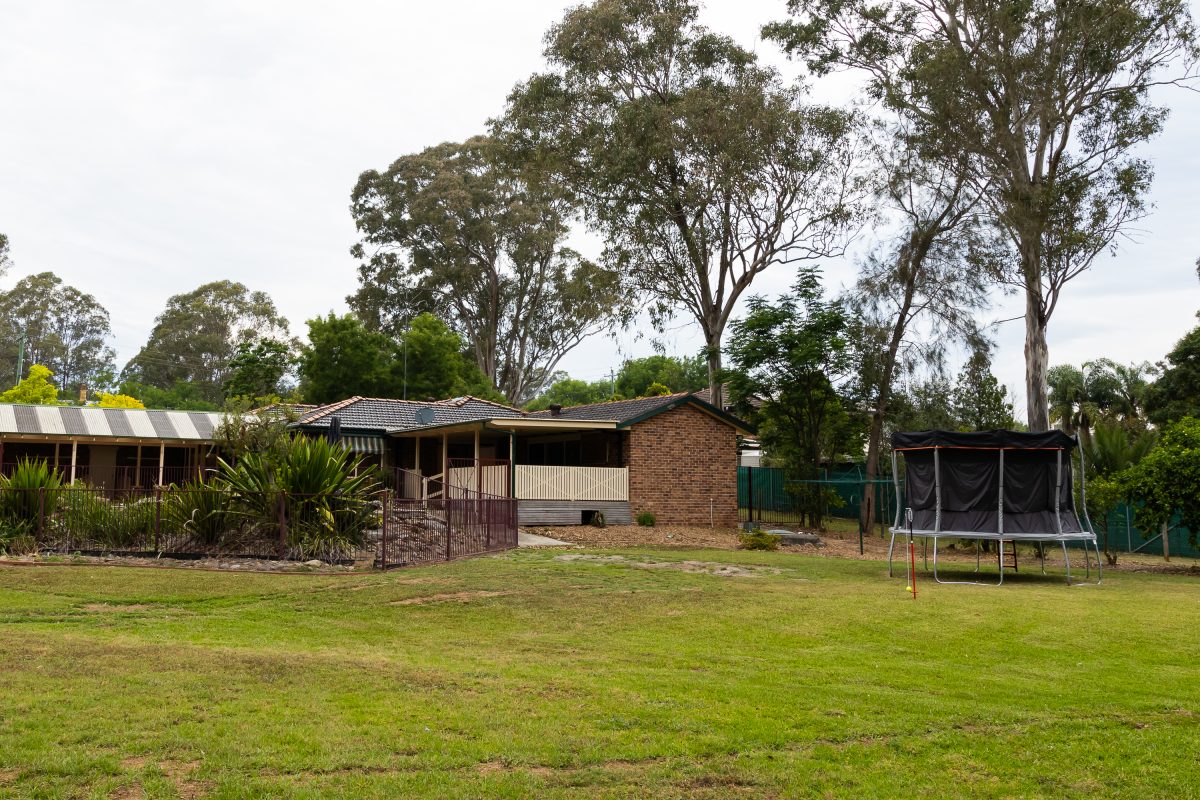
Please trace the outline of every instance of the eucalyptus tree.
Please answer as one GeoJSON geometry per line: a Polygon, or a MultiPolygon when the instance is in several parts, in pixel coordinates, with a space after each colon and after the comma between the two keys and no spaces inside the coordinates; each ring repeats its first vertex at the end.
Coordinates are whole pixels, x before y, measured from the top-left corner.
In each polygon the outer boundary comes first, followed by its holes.
{"type": "Polygon", "coordinates": [[[1090,266],[1145,209],[1144,196],[1152,177],[1151,164],[1135,155],[1137,146],[1160,131],[1168,111],[1149,102],[1152,87],[1185,79],[1198,52],[1188,2],[1181,0],[790,0],[791,19],[767,26],[765,32],[820,74],[839,67],[859,70],[867,75],[870,95],[914,123],[927,148],[955,162],[965,157],[977,186],[984,187],[998,224],[1016,252],[1002,279],[1025,293],[1025,348],[1028,421],[1032,431],[1050,426],[1046,379],[1049,362],[1046,330],[1066,284],[1090,266]],[[1186,66],[1182,73],[1169,72],[1181,60],[1186,66]]]}
{"type": "Polygon", "coordinates": [[[649,299],[650,318],[659,327],[680,311],[697,321],[705,340],[709,384],[715,403],[721,404],[721,338],[739,300],[759,275],[775,265],[810,261],[842,253],[861,190],[856,178],[853,118],[841,111],[806,103],[802,86],[785,84],[775,70],[759,65],[754,54],[697,23],[697,5],[689,0],[600,0],[571,9],[546,35],[544,54],[551,68],[519,85],[510,96],[507,113],[493,124],[521,159],[554,177],[579,200],[590,225],[604,238],[606,261],[619,270],[630,289],[649,299]]]}
{"type": "Polygon", "coordinates": [[[167,390],[183,385],[189,386],[205,404],[220,404],[225,398],[224,386],[230,376],[234,359],[242,345],[252,346],[265,341],[274,341],[293,351],[297,345],[288,333],[288,321],[279,314],[274,303],[266,293],[249,289],[239,282],[224,280],[206,283],[192,291],[170,297],[162,313],[157,317],[147,342],[122,370],[122,381],[167,390]]]}
{"type": "Polygon", "coordinates": [[[362,238],[352,251],[361,261],[359,291],[347,300],[368,326],[399,337],[417,313],[433,310],[443,317],[464,338],[478,366],[500,392],[518,404],[537,393],[563,356],[586,338],[609,327],[623,306],[616,274],[565,246],[573,211],[567,199],[551,185],[530,180],[490,137],[476,137],[464,143],[446,143],[398,159],[385,171],[368,170],[361,175],[352,195],[352,212],[362,238]]]}
{"type": "Polygon", "coordinates": [[[50,271],[22,277],[10,291],[0,293],[0,372],[7,378],[15,375],[22,336],[24,340],[23,364],[43,364],[54,374],[58,387],[71,396],[83,385],[93,388],[107,388],[112,381],[115,355],[107,341],[111,335],[110,313],[93,296],[65,283],[50,271]]]}
{"type": "MultiPolygon", "coordinates": [[[[883,224],[891,224],[896,231],[867,256],[854,289],[845,298],[858,332],[861,394],[871,408],[865,470],[866,481],[875,480],[894,386],[899,375],[923,365],[941,366],[947,346],[957,340],[978,349],[983,339],[975,320],[977,312],[987,305],[989,238],[982,233],[979,214],[980,194],[970,184],[964,164],[931,160],[921,153],[902,125],[879,126],[872,150],[877,177],[876,192],[883,224]]],[[[864,526],[873,523],[874,510],[868,501],[861,509],[864,526]]]]}

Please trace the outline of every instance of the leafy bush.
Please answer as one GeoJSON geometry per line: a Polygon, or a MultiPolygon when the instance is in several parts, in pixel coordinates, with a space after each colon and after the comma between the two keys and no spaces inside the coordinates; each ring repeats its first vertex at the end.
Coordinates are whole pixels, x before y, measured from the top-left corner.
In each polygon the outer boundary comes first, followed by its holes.
{"type": "Polygon", "coordinates": [[[21,459],[11,475],[0,479],[0,518],[7,526],[25,532],[35,531],[40,518],[49,519],[60,500],[62,483],[58,473],[49,466],[45,460],[21,459]]]}
{"type": "Polygon", "coordinates": [[[247,454],[233,466],[221,460],[221,479],[232,493],[234,512],[261,529],[278,531],[280,503],[285,501],[289,548],[299,557],[336,553],[362,544],[366,531],[378,526],[377,507],[373,500],[380,487],[375,468],[366,466],[342,445],[334,445],[323,439],[302,438],[290,442],[283,452],[269,459],[254,453],[247,454]]]}
{"type": "Polygon", "coordinates": [[[781,537],[761,530],[756,530],[739,536],[740,548],[748,550],[764,550],[773,551],[778,549],[781,541],[781,537]]]}
{"type": "Polygon", "coordinates": [[[654,513],[650,511],[639,511],[636,516],[636,522],[638,526],[653,527],[656,525],[656,517],[654,513]]]}
{"type": "Polygon", "coordinates": [[[92,542],[105,547],[121,549],[147,546],[152,542],[156,519],[156,499],[151,497],[127,502],[111,502],[101,492],[82,488],[64,491],[65,500],[58,518],[58,524],[76,540],[92,542]]]}
{"type": "Polygon", "coordinates": [[[167,495],[163,510],[164,525],[170,530],[188,535],[194,542],[207,546],[218,545],[233,525],[234,521],[231,517],[231,493],[223,482],[192,481],[175,488],[167,495]]]}
{"type": "Polygon", "coordinates": [[[4,531],[0,531],[0,553],[7,555],[24,555],[37,552],[37,543],[34,537],[27,533],[21,533],[5,539],[4,531]]]}

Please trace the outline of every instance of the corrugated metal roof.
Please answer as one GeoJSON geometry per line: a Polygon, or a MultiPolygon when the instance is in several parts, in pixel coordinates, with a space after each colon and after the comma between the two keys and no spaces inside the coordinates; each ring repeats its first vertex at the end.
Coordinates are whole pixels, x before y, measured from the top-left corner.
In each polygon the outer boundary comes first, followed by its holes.
{"type": "Polygon", "coordinates": [[[370,431],[400,431],[465,423],[498,418],[521,418],[525,415],[517,409],[472,397],[464,397],[434,402],[421,402],[390,399],[353,397],[347,400],[321,407],[301,417],[294,425],[303,428],[327,428],[334,416],[338,417],[344,430],[370,431]],[[432,418],[420,419],[419,412],[425,409],[432,411],[432,418]]]}
{"type": "Polygon", "coordinates": [[[219,412],[159,411],[155,410],[65,406],[39,406],[0,404],[0,435],[8,434],[134,439],[195,441],[211,441],[223,415],[219,412]]]}

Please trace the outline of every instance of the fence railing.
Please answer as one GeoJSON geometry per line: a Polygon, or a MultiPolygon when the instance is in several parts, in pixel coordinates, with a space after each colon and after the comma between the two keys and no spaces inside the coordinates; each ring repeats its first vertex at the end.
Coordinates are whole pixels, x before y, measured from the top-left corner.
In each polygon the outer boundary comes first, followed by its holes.
{"type": "Polygon", "coordinates": [[[579,500],[610,501],[629,500],[629,481],[627,468],[516,465],[514,474],[517,499],[524,499],[574,501],[579,500]]]}
{"type": "Polygon", "coordinates": [[[463,497],[436,500],[398,499],[390,488],[362,496],[277,492],[241,493],[224,488],[163,486],[114,496],[111,491],[77,484],[55,489],[0,487],[0,550],[35,550],[57,553],[148,555],[187,558],[210,557],[245,557],[299,560],[317,559],[334,563],[371,562],[383,568],[436,562],[512,548],[517,544],[516,501],[463,490],[463,497]]]}
{"type": "MultiPolygon", "coordinates": [[[[121,492],[133,489],[148,490],[160,485],[181,484],[196,480],[209,470],[202,467],[192,466],[165,466],[160,469],[157,465],[127,466],[77,464],[72,471],[72,466],[60,462],[57,466],[49,463],[50,468],[57,473],[63,483],[75,482],[84,483],[93,488],[100,488],[121,492]]],[[[19,465],[16,461],[0,465],[0,471],[5,475],[11,475],[19,465]]]]}

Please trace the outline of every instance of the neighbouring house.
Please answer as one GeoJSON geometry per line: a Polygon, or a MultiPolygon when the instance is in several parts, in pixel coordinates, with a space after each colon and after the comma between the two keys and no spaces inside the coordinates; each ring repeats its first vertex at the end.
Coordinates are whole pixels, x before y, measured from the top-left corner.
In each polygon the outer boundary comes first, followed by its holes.
{"type": "MultiPolygon", "coordinates": [[[[368,463],[377,465],[399,497],[414,500],[463,497],[470,493],[516,498],[520,524],[581,524],[601,513],[609,523],[628,524],[639,511],[651,511],[660,524],[736,525],[738,440],[754,433],[749,425],[691,393],[530,412],[471,397],[424,402],[355,397],[323,406],[291,408],[300,415],[290,426],[304,435],[330,435],[335,419],[339,439],[368,463]]],[[[7,473],[23,458],[43,459],[58,469],[65,481],[79,480],[115,491],[185,482],[216,466],[215,435],[222,413],[0,404],[0,462],[7,473]]]]}
{"type": "Polygon", "coordinates": [[[210,449],[222,414],[215,412],[164,411],[141,409],[0,404],[0,464],[7,475],[22,458],[42,459],[57,468],[65,481],[80,480],[98,488],[121,490],[181,482],[198,476],[203,469],[215,465],[210,449]]]}
{"type": "Polygon", "coordinates": [[[754,434],[749,425],[689,393],[530,412],[470,397],[431,402],[356,397],[308,411],[293,426],[310,434],[327,434],[335,418],[343,441],[384,469],[401,497],[414,499],[437,498],[464,490],[517,498],[520,524],[581,524],[602,513],[609,523],[628,524],[639,511],[651,511],[660,523],[732,526],[737,524],[738,437],[754,434]]]}

